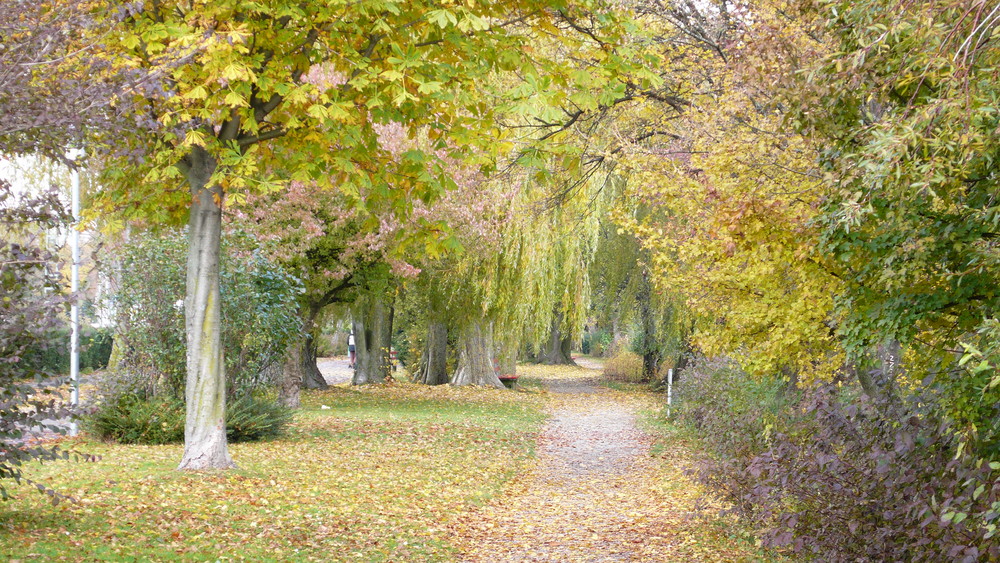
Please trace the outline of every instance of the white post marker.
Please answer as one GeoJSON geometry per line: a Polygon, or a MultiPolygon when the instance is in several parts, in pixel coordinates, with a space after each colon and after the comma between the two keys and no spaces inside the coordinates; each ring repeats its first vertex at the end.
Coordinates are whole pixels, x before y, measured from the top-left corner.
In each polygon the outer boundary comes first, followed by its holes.
{"type": "Polygon", "coordinates": [[[674,372],[673,368],[668,368],[668,377],[667,400],[667,416],[669,419],[671,412],[672,398],[672,394],[673,372],[674,372]]]}
{"type": "MultiPolygon", "coordinates": [[[[71,308],[70,376],[72,386],[71,395],[71,405],[75,407],[79,406],[79,357],[80,353],[79,340],[80,329],[79,316],[79,305],[75,295],[79,289],[79,273],[80,251],[79,233],[80,215],[80,181],[78,168],[74,167],[71,171],[71,209],[73,217],[73,224],[70,231],[71,257],[71,290],[73,297],[71,308]]],[[[83,151],[78,149],[71,149],[67,156],[75,165],[78,159],[84,155],[83,151]]],[[[76,436],[78,432],[77,424],[74,420],[70,425],[69,436],[76,436]]]]}

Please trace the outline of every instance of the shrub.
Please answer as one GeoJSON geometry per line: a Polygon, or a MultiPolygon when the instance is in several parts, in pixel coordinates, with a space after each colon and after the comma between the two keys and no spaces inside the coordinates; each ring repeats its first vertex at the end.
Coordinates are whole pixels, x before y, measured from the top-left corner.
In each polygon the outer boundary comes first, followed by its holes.
{"type": "Polygon", "coordinates": [[[605,356],[611,345],[612,341],[612,334],[607,330],[603,329],[599,329],[593,332],[585,332],[583,338],[581,347],[584,354],[588,354],[597,357],[605,356]]]}
{"type": "Polygon", "coordinates": [[[795,393],[789,393],[785,382],[775,378],[755,379],[742,372],[739,367],[727,361],[699,358],[684,371],[684,379],[674,386],[677,406],[673,409],[679,421],[696,429],[711,452],[721,459],[733,458],[742,459],[761,453],[767,446],[767,438],[772,432],[784,430],[789,422],[791,408],[797,398],[795,393]]]}
{"type": "Polygon", "coordinates": [[[137,394],[125,393],[104,401],[87,420],[87,428],[101,439],[128,444],[142,444],[151,445],[183,442],[185,422],[184,403],[179,399],[166,394],[155,397],[145,397],[137,394]]]}
{"type": "Polygon", "coordinates": [[[644,380],[643,373],[643,361],[642,357],[629,350],[625,347],[621,347],[611,358],[607,359],[604,365],[603,373],[605,377],[615,380],[636,383],[644,380]]]}
{"type": "Polygon", "coordinates": [[[280,404],[276,396],[268,395],[256,395],[246,394],[227,404],[226,420],[227,430],[227,437],[230,442],[244,442],[275,438],[283,434],[287,426],[292,420],[293,410],[280,404]]]}
{"type": "MultiPolygon", "coordinates": [[[[123,392],[102,402],[87,420],[87,429],[101,439],[122,443],[153,445],[183,442],[185,425],[185,407],[181,400],[168,395],[145,396],[140,393],[123,392]]],[[[246,394],[228,402],[226,410],[227,439],[232,443],[262,440],[280,436],[292,419],[292,409],[282,406],[274,396],[246,394]]]]}
{"type": "MultiPolygon", "coordinates": [[[[123,251],[123,266],[115,302],[118,320],[118,332],[123,348],[122,369],[148,374],[152,379],[150,385],[154,394],[165,392],[181,397],[185,382],[186,350],[183,303],[185,291],[186,242],[181,232],[174,232],[159,236],[138,237],[123,251]]],[[[231,397],[273,384],[269,367],[281,363],[286,345],[301,328],[296,299],[302,288],[299,281],[258,252],[249,249],[253,244],[239,234],[229,234],[224,237],[221,282],[223,341],[227,387],[231,397]]]]}
{"type": "Polygon", "coordinates": [[[915,398],[909,406],[892,408],[866,400],[852,389],[829,385],[803,392],[789,392],[782,381],[775,379],[754,380],[729,363],[700,361],[685,372],[685,378],[678,387],[678,415],[681,422],[698,431],[711,456],[702,463],[699,474],[703,481],[729,498],[739,512],[761,531],[765,545],[792,550],[800,557],[823,561],[889,561],[996,560],[1000,555],[996,534],[1000,508],[1000,464],[991,464],[962,451],[958,435],[938,413],[937,398],[926,394],[915,398]]]}
{"type": "Polygon", "coordinates": [[[98,370],[107,368],[113,347],[113,330],[109,328],[84,327],[81,331],[81,342],[80,369],[98,370]]]}
{"type": "MultiPolygon", "coordinates": [[[[44,338],[37,346],[25,352],[25,357],[36,363],[39,368],[49,373],[65,375],[70,372],[70,351],[71,329],[65,323],[61,323],[44,334],[44,338]]],[[[113,340],[111,329],[82,326],[79,339],[80,351],[79,367],[81,371],[103,369],[107,367],[111,352],[113,340]]]]}

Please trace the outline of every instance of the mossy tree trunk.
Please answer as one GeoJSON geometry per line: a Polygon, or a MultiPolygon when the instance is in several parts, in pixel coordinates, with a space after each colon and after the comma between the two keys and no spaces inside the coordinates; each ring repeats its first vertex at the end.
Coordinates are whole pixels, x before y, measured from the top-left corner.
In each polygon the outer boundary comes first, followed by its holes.
{"type": "Polygon", "coordinates": [[[179,468],[195,470],[229,468],[235,466],[228,451],[225,421],[225,381],[221,329],[220,264],[221,223],[223,192],[220,186],[210,186],[209,182],[217,163],[207,152],[199,147],[194,147],[181,165],[192,191],[189,228],[189,250],[187,266],[187,285],[185,301],[185,318],[187,346],[185,449],[179,468]]]}
{"type": "Polygon", "coordinates": [[[290,408],[298,408],[301,406],[300,397],[300,389],[302,385],[302,352],[303,348],[300,341],[296,341],[289,344],[285,356],[285,361],[283,367],[283,376],[279,391],[279,402],[283,405],[290,408]]]}

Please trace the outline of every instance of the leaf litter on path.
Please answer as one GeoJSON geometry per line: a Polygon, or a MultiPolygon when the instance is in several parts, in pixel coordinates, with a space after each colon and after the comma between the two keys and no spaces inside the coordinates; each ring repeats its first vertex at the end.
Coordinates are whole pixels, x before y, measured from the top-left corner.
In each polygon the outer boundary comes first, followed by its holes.
{"type": "Polygon", "coordinates": [[[598,371],[581,368],[539,366],[526,368],[524,376],[540,378],[546,385],[549,419],[539,439],[538,462],[534,471],[519,477],[506,493],[454,525],[463,562],[547,562],[551,561],[596,562],[627,561],[745,561],[759,559],[746,546],[728,537],[719,513],[722,507],[711,503],[701,489],[683,472],[690,463],[690,454],[682,444],[667,445],[659,458],[649,454],[653,438],[637,426],[637,413],[658,409],[661,398],[651,394],[626,394],[599,388],[593,383],[598,371]]]}

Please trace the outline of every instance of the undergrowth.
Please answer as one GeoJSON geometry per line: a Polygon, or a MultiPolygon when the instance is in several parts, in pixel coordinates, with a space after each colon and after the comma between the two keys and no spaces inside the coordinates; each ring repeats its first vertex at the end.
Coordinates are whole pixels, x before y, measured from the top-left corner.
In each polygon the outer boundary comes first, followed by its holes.
{"type": "Polygon", "coordinates": [[[874,403],[848,387],[827,384],[798,392],[779,379],[753,379],[730,364],[704,361],[684,372],[678,391],[677,421],[694,434],[706,454],[697,471],[701,481],[730,502],[747,523],[760,530],[764,545],[785,550],[799,558],[821,561],[972,561],[1000,559],[997,527],[1000,522],[1000,464],[976,457],[961,447],[959,436],[935,408],[934,396],[922,395],[900,404],[874,403]]]}

